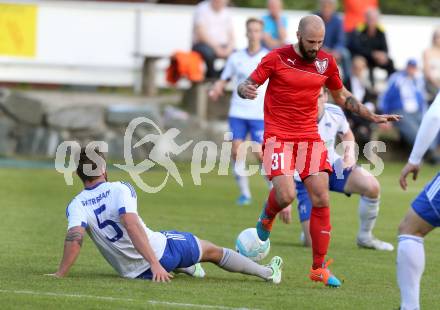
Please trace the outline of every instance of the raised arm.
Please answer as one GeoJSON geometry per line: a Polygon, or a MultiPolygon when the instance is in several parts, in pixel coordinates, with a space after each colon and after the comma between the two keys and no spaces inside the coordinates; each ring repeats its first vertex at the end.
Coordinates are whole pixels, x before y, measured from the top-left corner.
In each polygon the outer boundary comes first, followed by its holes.
{"type": "Polygon", "coordinates": [[[386,114],[380,115],[372,112],[364,105],[360,101],[356,99],[352,93],[348,91],[344,86],[340,89],[336,90],[329,90],[336,104],[349,111],[365,119],[375,123],[385,123],[389,121],[398,121],[402,118],[400,115],[390,114],[391,115],[386,114]]]}
{"type": "Polygon", "coordinates": [[[50,276],[59,277],[57,278],[65,277],[75,262],[80,252],[83,240],[83,237],[85,230],[82,226],[76,226],[69,229],[66,235],[64,245],[64,251],[62,260],[59,266],[58,271],[53,274],[47,274],[50,276]]]}
{"type": "Polygon", "coordinates": [[[148,237],[136,213],[125,213],[120,216],[121,221],[127,232],[136,250],[149,262],[150,266],[153,276],[152,280],[158,282],[169,282],[173,276],[166,271],[162,266],[156,256],[149,242],[148,237]]]}

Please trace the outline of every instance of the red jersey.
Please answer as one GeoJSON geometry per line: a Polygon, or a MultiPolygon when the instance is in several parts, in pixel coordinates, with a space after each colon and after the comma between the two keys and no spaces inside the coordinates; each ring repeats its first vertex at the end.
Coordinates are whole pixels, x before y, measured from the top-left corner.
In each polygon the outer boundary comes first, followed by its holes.
{"type": "Polygon", "coordinates": [[[292,44],[272,51],[264,57],[258,66],[249,77],[261,86],[269,77],[269,83],[265,94],[264,111],[265,139],[274,136],[282,140],[313,139],[320,139],[317,122],[318,107],[317,102],[321,87],[325,85],[328,89],[335,90],[343,88],[336,62],[333,56],[323,51],[318,51],[316,60],[309,63],[296,53],[292,44]]]}

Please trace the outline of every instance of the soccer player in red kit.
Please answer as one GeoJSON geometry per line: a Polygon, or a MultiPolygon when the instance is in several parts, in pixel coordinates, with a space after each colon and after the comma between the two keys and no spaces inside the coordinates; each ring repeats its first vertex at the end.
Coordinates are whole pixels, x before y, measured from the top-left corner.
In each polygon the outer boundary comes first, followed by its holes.
{"type": "Polygon", "coordinates": [[[274,184],[257,224],[257,232],[261,240],[267,240],[277,213],[292,202],[295,196],[295,189],[293,177],[294,170],[298,171],[312,201],[312,207],[310,223],[310,231],[312,242],[313,262],[309,276],[311,280],[323,282],[326,286],[339,287],[342,283],[327,269],[331,259],[325,264],[325,257],[329,246],[331,229],[330,220],[328,184],[329,180],[328,174],[332,169],[328,161],[326,148],[319,135],[317,124],[317,101],[322,86],[327,87],[338,105],[364,118],[376,123],[400,120],[400,115],[378,115],[371,112],[365,107],[343,86],[335,60],[330,54],[321,50],[325,33],[325,27],[321,18],[315,15],[311,15],[301,18],[297,33],[298,43],[274,50],[264,57],[258,66],[248,79],[239,85],[238,93],[242,98],[253,99],[257,96],[257,87],[269,79],[264,106],[264,118],[265,124],[263,166],[274,184]]]}

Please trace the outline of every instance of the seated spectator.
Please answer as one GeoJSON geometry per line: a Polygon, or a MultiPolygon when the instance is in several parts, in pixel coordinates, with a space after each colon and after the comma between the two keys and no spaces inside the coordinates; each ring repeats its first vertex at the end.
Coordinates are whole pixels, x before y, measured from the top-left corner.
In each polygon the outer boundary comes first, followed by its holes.
{"type": "Polygon", "coordinates": [[[206,77],[210,79],[218,77],[219,73],[214,69],[214,61],[218,58],[226,59],[231,54],[234,49],[234,41],[232,17],[228,8],[227,9],[228,0],[205,0],[198,4],[194,16],[193,43],[193,50],[201,54],[207,66],[206,77]]]}
{"type": "Polygon", "coordinates": [[[336,0],[319,0],[319,10],[316,14],[322,18],[325,24],[325,34],[323,48],[334,56],[337,62],[341,64],[344,78],[350,75],[351,58],[350,53],[346,47],[345,43],[345,34],[343,28],[343,22],[341,16],[336,12],[337,2],[336,0]]]}
{"type": "MultiPolygon", "coordinates": [[[[401,137],[411,147],[414,143],[419,126],[420,126],[423,115],[427,108],[427,104],[424,97],[425,87],[423,76],[418,71],[417,62],[411,58],[408,62],[405,70],[394,73],[390,78],[388,82],[387,88],[383,94],[380,101],[380,107],[383,113],[399,114],[403,116],[401,120],[395,124],[399,130],[401,137]]],[[[431,146],[428,156],[433,160],[437,161],[435,154],[436,143],[431,146]]]]}
{"type": "MultiPolygon", "coordinates": [[[[350,76],[344,79],[344,85],[354,96],[357,99],[367,106],[371,111],[375,111],[376,107],[375,103],[377,99],[377,95],[373,89],[368,79],[367,63],[364,57],[359,56],[355,56],[352,61],[351,72],[350,76]]],[[[372,123],[350,112],[346,111],[346,115],[358,143],[362,145],[370,141],[372,130],[372,123]]]]}
{"type": "Polygon", "coordinates": [[[354,31],[358,25],[365,23],[365,13],[369,8],[373,8],[378,9],[378,0],[361,0],[363,1],[355,0],[343,0],[344,10],[344,30],[346,33],[350,33],[354,31]]]}
{"type": "Polygon", "coordinates": [[[427,91],[429,95],[429,100],[432,101],[440,89],[440,27],[434,31],[432,42],[432,46],[424,51],[423,58],[423,70],[427,88],[427,91]]]}
{"type": "Polygon", "coordinates": [[[374,87],[374,83],[373,68],[378,67],[384,69],[387,71],[388,76],[395,72],[394,64],[388,53],[388,47],[385,34],[383,27],[379,23],[379,10],[371,8],[366,11],[366,23],[358,26],[351,36],[350,49],[353,56],[358,55],[362,56],[366,59],[370,73],[370,81],[374,87]]]}
{"type": "Polygon", "coordinates": [[[283,4],[282,0],[267,0],[267,6],[270,13],[262,17],[264,25],[263,45],[268,49],[272,49],[280,47],[286,44],[287,32],[287,18],[282,14],[283,4]]]}

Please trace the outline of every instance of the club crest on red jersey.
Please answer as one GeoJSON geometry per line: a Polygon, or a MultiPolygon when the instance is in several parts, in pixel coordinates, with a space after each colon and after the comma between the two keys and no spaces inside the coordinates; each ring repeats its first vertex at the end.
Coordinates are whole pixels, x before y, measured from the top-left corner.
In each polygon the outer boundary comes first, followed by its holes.
{"type": "Polygon", "coordinates": [[[315,66],[317,70],[320,74],[322,74],[327,70],[328,66],[328,59],[326,58],[322,60],[316,59],[315,62],[315,66]]]}

